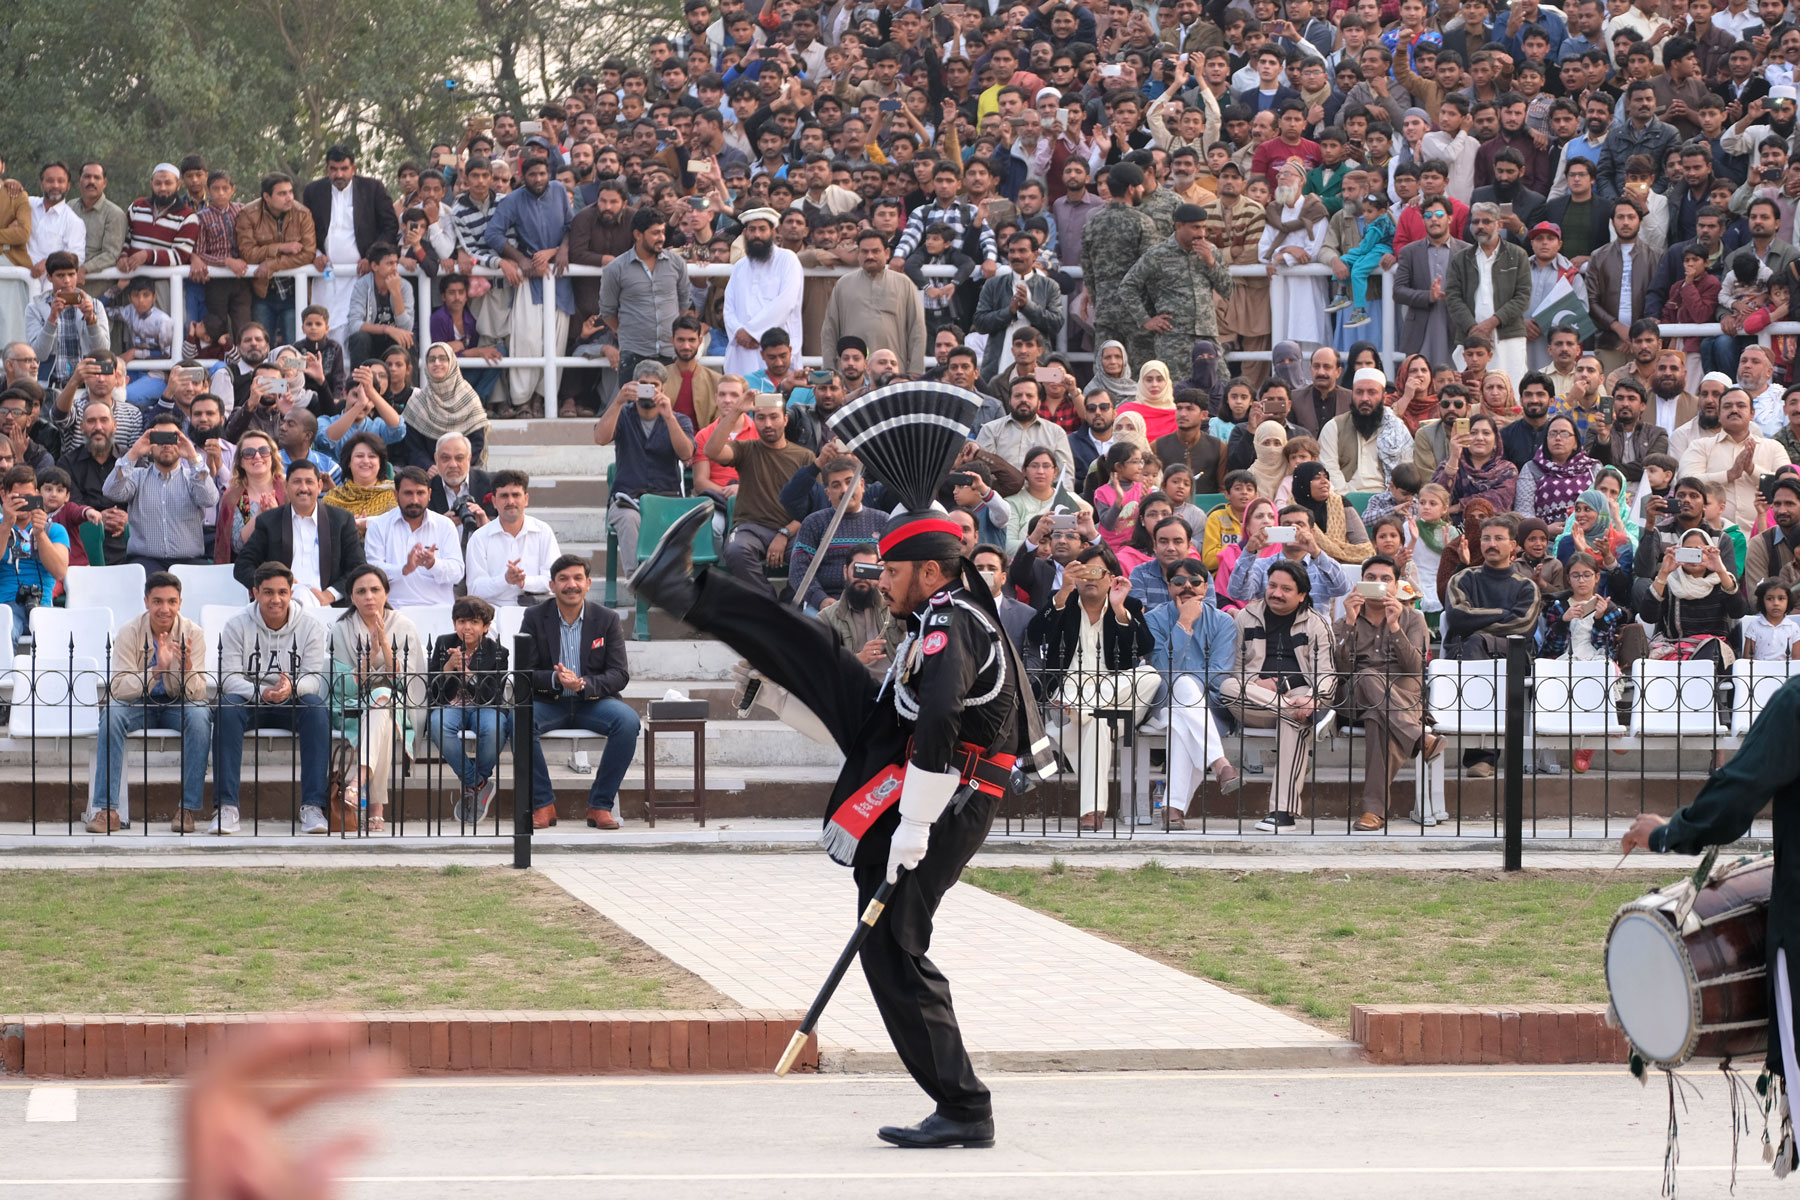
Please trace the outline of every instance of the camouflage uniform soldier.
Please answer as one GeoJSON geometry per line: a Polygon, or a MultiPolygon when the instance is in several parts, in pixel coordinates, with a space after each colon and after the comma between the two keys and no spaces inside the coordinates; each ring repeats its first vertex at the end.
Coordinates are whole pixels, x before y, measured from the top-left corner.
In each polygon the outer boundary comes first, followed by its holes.
{"type": "Polygon", "coordinates": [[[1128,272],[1120,287],[1120,301],[1129,327],[1148,329],[1152,336],[1150,357],[1169,364],[1190,361],[1195,339],[1217,340],[1218,333],[1213,295],[1229,296],[1235,282],[1204,236],[1206,213],[1199,205],[1181,204],[1174,211],[1174,235],[1150,248],[1128,272]]]}
{"type": "Polygon", "coordinates": [[[1123,160],[1137,166],[1145,175],[1145,191],[1138,203],[1138,209],[1151,218],[1156,228],[1156,239],[1166,239],[1172,235],[1174,223],[1173,213],[1176,207],[1184,201],[1171,190],[1160,184],[1154,172],[1154,157],[1149,149],[1139,149],[1126,154],[1123,160]]]}
{"type": "Polygon", "coordinates": [[[1128,322],[1120,302],[1119,287],[1130,268],[1158,239],[1153,221],[1136,206],[1145,184],[1143,171],[1128,163],[1119,163],[1106,172],[1105,182],[1110,201],[1084,226],[1082,242],[1083,278],[1093,302],[1095,345],[1114,339],[1124,345],[1133,364],[1147,360],[1149,337],[1138,325],[1128,322]]]}

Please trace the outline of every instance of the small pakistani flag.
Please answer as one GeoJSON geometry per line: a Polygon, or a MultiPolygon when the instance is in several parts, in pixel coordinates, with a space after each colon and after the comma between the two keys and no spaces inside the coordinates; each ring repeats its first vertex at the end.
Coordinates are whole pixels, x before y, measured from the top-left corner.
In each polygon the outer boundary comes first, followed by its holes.
{"type": "Polygon", "coordinates": [[[1580,338],[1584,341],[1597,331],[1589,313],[1584,281],[1578,287],[1579,273],[1572,270],[1567,272],[1559,272],[1559,279],[1535,310],[1528,315],[1546,335],[1551,328],[1566,325],[1574,328],[1580,338]]]}

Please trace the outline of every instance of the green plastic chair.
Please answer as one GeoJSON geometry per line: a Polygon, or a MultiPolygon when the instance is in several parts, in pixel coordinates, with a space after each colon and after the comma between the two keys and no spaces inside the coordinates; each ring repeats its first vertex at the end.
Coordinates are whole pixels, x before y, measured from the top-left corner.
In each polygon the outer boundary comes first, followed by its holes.
{"type": "Polygon", "coordinates": [[[1189,503],[1209,514],[1215,509],[1227,503],[1227,495],[1219,493],[1211,493],[1209,494],[1195,494],[1190,496],[1189,503]]]}
{"type": "Polygon", "coordinates": [[[107,566],[104,553],[105,533],[103,526],[84,521],[79,528],[79,536],[90,566],[107,566]]]}
{"type": "Polygon", "coordinates": [[[1363,515],[1370,500],[1377,493],[1370,491],[1347,492],[1343,497],[1356,511],[1359,517],[1363,515]]]}
{"type": "MultiPolygon", "coordinates": [[[[640,561],[652,553],[661,537],[678,518],[708,501],[703,497],[669,497],[647,494],[640,498],[640,528],[638,551],[640,561]]],[[[695,565],[715,564],[719,561],[711,525],[708,521],[696,532],[692,560],[695,565]]],[[[648,600],[639,596],[636,600],[636,618],[634,628],[634,641],[650,640],[648,600]]]]}

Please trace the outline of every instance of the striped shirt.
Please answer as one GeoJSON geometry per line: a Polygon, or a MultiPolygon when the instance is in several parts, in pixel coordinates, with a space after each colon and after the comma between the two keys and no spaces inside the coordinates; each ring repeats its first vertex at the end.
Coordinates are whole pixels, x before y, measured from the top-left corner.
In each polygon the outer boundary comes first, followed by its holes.
{"type": "Polygon", "coordinates": [[[193,253],[198,230],[194,211],[185,198],[178,198],[167,207],[159,210],[152,197],[139,197],[127,209],[128,233],[126,248],[127,253],[148,252],[147,266],[178,266],[187,264],[193,253]]]}
{"type": "Polygon", "coordinates": [[[970,224],[974,223],[978,235],[982,261],[997,261],[997,248],[993,231],[986,221],[980,218],[972,206],[955,200],[946,205],[935,200],[912,211],[892,255],[903,259],[922,243],[926,226],[941,222],[953,230],[952,246],[974,256],[965,243],[970,224]]]}
{"type": "MultiPolygon", "coordinates": [[[[844,577],[852,550],[875,548],[888,519],[888,514],[869,507],[864,507],[853,513],[846,511],[829,547],[823,552],[819,569],[804,600],[816,608],[828,597],[838,597],[848,580],[844,577]]],[[[833,515],[833,509],[826,508],[808,515],[796,533],[789,567],[790,577],[796,586],[804,576],[812,557],[819,552],[819,543],[833,515]]]]}
{"type": "Polygon", "coordinates": [[[458,251],[468,255],[479,265],[491,268],[500,266],[500,256],[489,249],[485,240],[485,231],[500,197],[490,191],[485,205],[478,205],[467,191],[457,196],[453,208],[453,214],[458,237],[458,251]]]}
{"type": "Polygon", "coordinates": [[[208,204],[196,212],[196,229],[195,252],[201,259],[211,262],[240,257],[235,227],[238,214],[246,206],[234,201],[222,210],[208,204]]]}

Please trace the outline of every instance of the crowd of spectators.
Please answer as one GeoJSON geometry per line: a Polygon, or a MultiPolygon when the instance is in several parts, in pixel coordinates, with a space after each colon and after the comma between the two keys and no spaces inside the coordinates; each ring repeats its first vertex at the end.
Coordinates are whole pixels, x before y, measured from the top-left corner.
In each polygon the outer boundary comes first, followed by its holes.
{"type": "MultiPolygon", "coordinates": [[[[262,563],[287,562],[298,602],[355,606],[352,574],[372,565],[389,603],[560,603],[554,534],[526,513],[526,483],[478,470],[491,418],[589,414],[616,467],[606,515],[630,570],[646,495],[711,495],[723,569],[819,614],[879,673],[895,643],[852,566],[872,553],[885,505],[827,426],[833,411],[894,380],[930,377],[974,392],[968,447],[941,489],[1078,757],[1107,758],[1095,714],[1206,694],[1210,715],[1279,731],[1272,829],[1297,812],[1316,713],[1371,722],[1371,778],[1434,742],[1421,696],[1389,688],[1377,714],[1369,679],[1420,673],[1427,656],[1485,657],[1522,632],[1545,654],[1612,661],[1790,657],[1800,488],[1800,387],[1788,305],[1800,282],[1796,100],[1800,21],[1782,0],[1398,0],[1221,0],[804,6],[685,0],[682,29],[650,40],[646,62],[608,60],[533,113],[485,112],[383,182],[335,146],[316,181],[266,174],[248,204],[199,154],[161,165],[126,209],[109,200],[103,163],[40,165],[36,189],[0,184],[0,254],[31,277],[0,282],[7,387],[0,396],[0,460],[35,476],[6,494],[13,548],[0,563],[0,600],[51,599],[70,561],[233,562],[248,588],[262,563]],[[545,335],[588,363],[541,396],[545,335]],[[336,266],[301,305],[284,268],[336,266]],[[1390,346],[1376,316],[1383,288],[1396,313],[1390,346]],[[186,279],[132,278],[143,267],[187,267],[186,279]],[[186,328],[169,320],[169,287],[181,286],[186,328]],[[853,492],[828,545],[828,509],[853,492]]],[[[1239,786],[1214,723],[1171,730],[1188,773],[1239,786]]],[[[620,714],[575,704],[568,718],[615,723],[620,714]]],[[[1084,783],[1083,820],[1098,822],[1102,791],[1084,783]]]]}

